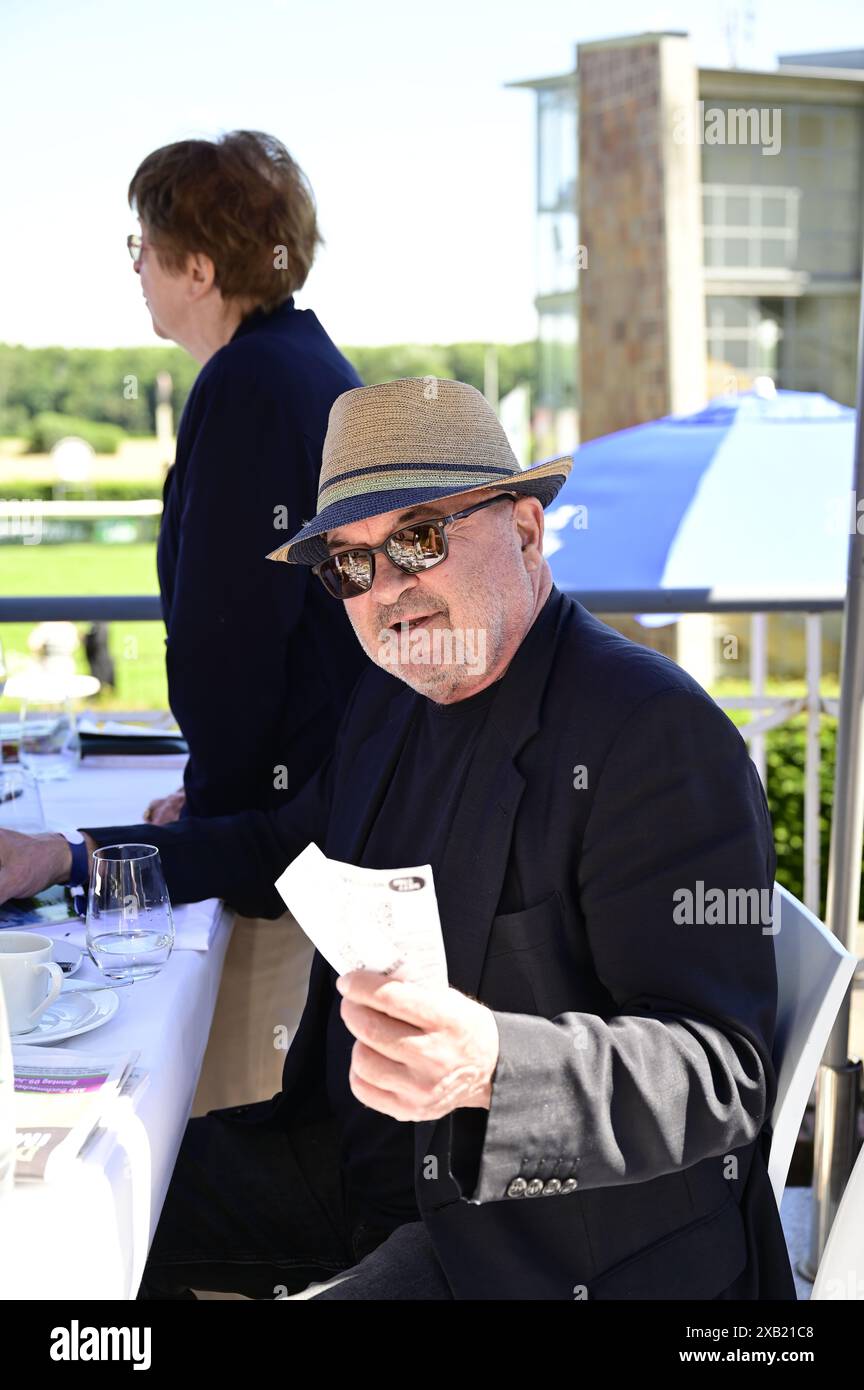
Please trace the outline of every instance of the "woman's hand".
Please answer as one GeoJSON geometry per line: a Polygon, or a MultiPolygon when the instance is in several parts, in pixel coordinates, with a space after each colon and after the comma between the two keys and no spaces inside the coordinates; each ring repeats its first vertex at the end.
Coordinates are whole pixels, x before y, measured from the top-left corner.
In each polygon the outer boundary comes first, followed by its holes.
{"type": "Polygon", "coordinates": [[[143,819],[155,825],[164,825],[177,821],[185,804],[185,790],[181,788],[169,796],[151,801],[144,813],[143,819]]]}

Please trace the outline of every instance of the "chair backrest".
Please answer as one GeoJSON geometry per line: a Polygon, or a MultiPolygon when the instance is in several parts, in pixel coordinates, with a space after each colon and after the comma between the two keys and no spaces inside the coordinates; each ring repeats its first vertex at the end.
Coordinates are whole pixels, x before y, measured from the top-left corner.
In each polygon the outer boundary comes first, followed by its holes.
{"type": "Polygon", "coordinates": [[[809,909],[779,884],[775,884],[774,899],[775,954],[778,982],[777,1016],[773,1052],[778,1088],[771,1116],[772,1134],[769,1159],[769,1175],[779,1209],[795,1145],[813,1083],[833,1025],[856,965],[856,959],[809,909]]]}
{"type": "Polygon", "coordinates": [[[810,1300],[846,1299],[864,1301],[864,1146],[862,1146],[838,1207],[819,1265],[810,1300]]]}

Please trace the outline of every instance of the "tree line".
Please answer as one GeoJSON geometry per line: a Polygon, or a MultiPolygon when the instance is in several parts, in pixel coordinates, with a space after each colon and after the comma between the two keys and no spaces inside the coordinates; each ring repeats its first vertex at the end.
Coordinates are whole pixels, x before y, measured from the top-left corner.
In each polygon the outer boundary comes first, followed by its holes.
{"type": "MultiPolygon", "coordinates": [[[[98,349],[50,347],[37,348],[0,344],[0,435],[31,436],[34,448],[44,436],[44,430],[33,427],[38,417],[57,416],[117,427],[129,435],[152,435],[155,428],[156,379],[161,372],[170,373],[176,423],[200,367],[185,351],[173,346],[98,349]]],[[[482,390],[489,344],[469,342],[445,345],[404,344],[379,347],[342,347],[365,383],[371,385],[400,377],[432,375],[465,381],[482,390]]],[[[532,399],[536,399],[536,343],[495,345],[499,394],[503,395],[518,384],[528,384],[532,399]]]]}

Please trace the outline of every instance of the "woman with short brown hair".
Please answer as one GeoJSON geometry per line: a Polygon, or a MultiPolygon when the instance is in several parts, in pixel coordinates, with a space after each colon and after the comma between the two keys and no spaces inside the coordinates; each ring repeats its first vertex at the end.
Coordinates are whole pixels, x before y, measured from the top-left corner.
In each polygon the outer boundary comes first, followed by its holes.
{"type": "Polygon", "coordinates": [[[155,331],[185,347],[203,365],[179,422],[176,463],[167,476],[157,560],[165,621],[169,702],[191,749],[182,792],[150,807],[150,818],[161,824],[183,812],[211,816],[279,804],[294,794],[328,755],[338,718],[365,660],[345,615],[299,567],[273,566],[264,556],[315,511],[321,452],[331,404],[341,392],[363,383],[310,310],[296,309],[293,294],[305,284],[320,238],[313,194],[303,173],[278,138],[253,131],[235,131],[214,141],[190,139],[159,148],[144,159],[131,181],[128,199],[139,215],[141,234],[128,240],[155,331]]]}
{"type": "MultiPolygon", "coordinates": [[[[202,364],[179,424],[175,462],[166,479],[157,562],[165,623],[169,702],[190,748],[183,790],[148,807],[150,820],[161,824],[183,815],[212,816],[279,805],[292,797],[329,757],[339,720],[358,675],[369,664],[343,610],[305,567],[275,565],[264,557],[317,511],[317,484],[330,407],[339,394],[363,383],[310,309],[297,309],[293,296],[305,282],[320,238],[312,193],[301,170],[277,138],[238,130],[213,141],[188,139],[148,154],[132,178],[128,195],[140,218],[142,232],[128,243],[157,335],[177,341],[202,364]]],[[[292,1032],[302,1009],[311,948],[289,913],[280,923],[236,918],[195,1107],[199,1111],[270,1096],[280,1084],[282,1054],[272,1044],[278,1026],[292,1032]]]]}

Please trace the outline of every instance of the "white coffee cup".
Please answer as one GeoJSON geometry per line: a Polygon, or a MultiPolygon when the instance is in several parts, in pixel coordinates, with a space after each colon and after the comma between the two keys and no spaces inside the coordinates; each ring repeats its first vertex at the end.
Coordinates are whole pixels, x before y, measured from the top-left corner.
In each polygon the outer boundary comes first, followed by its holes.
{"type": "Polygon", "coordinates": [[[60,992],[64,976],[60,966],[51,959],[53,944],[49,938],[34,933],[3,930],[0,934],[0,970],[11,1036],[16,1036],[32,1031],[42,1013],[57,997],[60,992]]]}

